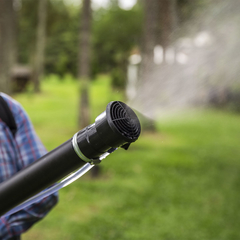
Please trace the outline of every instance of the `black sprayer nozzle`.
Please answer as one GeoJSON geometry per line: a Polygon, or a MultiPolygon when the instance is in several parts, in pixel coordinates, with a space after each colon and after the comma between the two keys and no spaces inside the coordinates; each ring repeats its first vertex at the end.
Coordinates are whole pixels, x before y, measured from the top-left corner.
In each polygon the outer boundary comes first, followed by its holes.
{"type": "Polygon", "coordinates": [[[136,115],[132,109],[122,102],[119,101],[109,102],[105,111],[96,118],[95,123],[87,127],[78,133],[77,140],[78,145],[84,155],[89,158],[97,158],[109,149],[119,147],[121,146],[125,149],[127,149],[131,143],[137,140],[140,134],[141,129],[139,121],[136,115]]]}
{"type": "Polygon", "coordinates": [[[75,136],[39,159],[31,165],[21,171],[6,181],[0,184],[0,216],[7,212],[19,204],[58,181],[73,171],[81,167],[87,162],[93,163],[94,164],[100,162],[99,157],[106,152],[110,152],[117,147],[121,147],[127,149],[131,143],[137,140],[140,134],[141,129],[139,121],[132,109],[122,102],[119,101],[109,102],[105,111],[97,117],[94,124],[88,126],[74,135],[75,136]]]}

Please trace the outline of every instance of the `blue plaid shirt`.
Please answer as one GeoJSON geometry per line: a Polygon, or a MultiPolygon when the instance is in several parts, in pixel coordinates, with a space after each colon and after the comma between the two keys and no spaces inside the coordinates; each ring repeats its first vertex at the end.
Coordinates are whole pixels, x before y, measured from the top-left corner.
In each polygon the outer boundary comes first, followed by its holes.
{"type": "MultiPolygon", "coordinates": [[[[6,180],[22,169],[36,160],[46,153],[46,150],[37,136],[29,119],[26,113],[23,109],[20,104],[5,94],[0,93],[9,106],[13,114],[17,127],[17,131],[15,137],[14,137],[9,129],[4,122],[0,118],[0,183],[6,180]]],[[[5,240],[15,236],[17,236],[29,229],[33,224],[44,217],[57,202],[58,198],[56,193],[34,204],[29,206],[18,212],[9,216],[0,217],[0,239],[5,240]]]]}

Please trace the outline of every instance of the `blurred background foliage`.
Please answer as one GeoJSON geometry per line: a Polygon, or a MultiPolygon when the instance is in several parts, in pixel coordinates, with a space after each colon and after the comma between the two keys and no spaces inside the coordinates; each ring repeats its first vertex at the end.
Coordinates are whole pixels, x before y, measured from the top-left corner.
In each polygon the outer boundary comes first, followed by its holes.
{"type": "MultiPolygon", "coordinates": [[[[126,71],[129,55],[133,52],[139,53],[143,43],[143,24],[144,18],[143,5],[140,0],[132,9],[126,11],[113,3],[107,8],[99,8],[93,11],[91,44],[92,42],[91,72],[92,78],[100,73],[110,73],[113,81],[113,86],[120,87],[124,87],[126,83],[126,71]]],[[[62,0],[53,0],[48,1],[47,34],[47,40],[45,56],[45,75],[53,73],[62,76],[65,74],[71,74],[76,77],[77,73],[78,49],[80,18],[79,6],[74,6],[62,0]]],[[[37,17],[37,5],[35,1],[29,0],[22,0],[22,6],[19,12],[19,16],[18,59],[19,64],[31,64],[33,55],[36,37],[37,17]]],[[[202,1],[194,1],[194,5],[190,0],[178,0],[180,22],[183,23],[191,18],[202,6],[207,5],[202,1]]]]}
{"type": "MultiPolygon", "coordinates": [[[[128,11],[124,10],[115,5],[109,8],[100,8],[94,11],[93,15],[92,32],[91,43],[92,41],[92,51],[91,72],[92,76],[101,73],[112,73],[113,76],[120,75],[126,72],[127,60],[131,50],[135,47],[139,46],[141,37],[143,16],[141,5],[140,7],[138,4],[128,11]]],[[[79,37],[78,33],[80,24],[79,7],[74,7],[60,0],[55,0],[48,3],[47,37],[45,69],[46,74],[54,73],[60,76],[67,74],[71,74],[76,77],[77,73],[78,45],[79,37]]],[[[35,31],[37,23],[36,5],[35,1],[25,0],[22,3],[22,7],[19,18],[19,29],[20,35],[18,40],[19,54],[19,62],[27,64],[31,63],[31,46],[34,46],[36,33],[35,31]]],[[[120,81],[126,81],[124,76],[120,81]]]]}

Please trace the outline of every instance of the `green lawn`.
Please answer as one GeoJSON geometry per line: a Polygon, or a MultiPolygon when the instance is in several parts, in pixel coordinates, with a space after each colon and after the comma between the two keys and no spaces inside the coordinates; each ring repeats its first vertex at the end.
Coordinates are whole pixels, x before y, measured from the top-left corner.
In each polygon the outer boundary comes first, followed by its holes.
{"type": "MultiPolygon", "coordinates": [[[[138,141],[130,147],[128,151],[118,150],[102,162],[102,174],[99,179],[91,180],[88,174],[60,191],[60,201],[57,207],[43,220],[37,224],[27,233],[23,235],[23,240],[76,240],[108,240],[112,239],[135,240],[159,239],[170,240],[233,240],[240,239],[239,227],[240,223],[240,149],[239,145],[240,135],[240,115],[213,110],[194,110],[158,120],[158,133],[143,133],[138,141]]],[[[78,130],[76,126],[78,94],[78,84],[69,78],[60,82],[52,76],[43,83],[43,93],[36,95],[30,93],[15,96],[27,110],[40,137],[48,149],[52,149],[71,137],[78,130]]],[[[104,110],[108,102],[112,100],[124,99],[121,93],[110,90],[109,79],[105,76],[101,76],[91,85],[91,98],[92,120],[104,110]]]]}

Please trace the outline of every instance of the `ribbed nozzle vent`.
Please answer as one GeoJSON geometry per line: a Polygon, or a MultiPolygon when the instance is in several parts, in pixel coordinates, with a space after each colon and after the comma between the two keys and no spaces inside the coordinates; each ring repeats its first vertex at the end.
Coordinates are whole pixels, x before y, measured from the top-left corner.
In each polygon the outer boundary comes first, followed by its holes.
{"type": "Polygon", "coordinates": [[[99,115],[95,120],[95,124],[93,124],[85,128],[78,136],[78,144],[81,150],[85,156],[91,159],[98,158],[102,154],[112,148],[116,148],[121,147],[127,149],[129,145],[137,140],[140,135],[141,129],[140,123],[136,115],[133,110],[124,103],[119,101],[112,101],[107,105],[106,110],[99,115]]]}
{"type": "Polygon", "coordinates": [[[114,102],[113,102],[110,109],[110,113],[113,123],[119,132],[128,139],[135,140],[139,137],[141,129],[139,121],[136,115],[131,108],[130,108],[125,104],[121,102],[117,101],[116,101],[114,102]]]}

